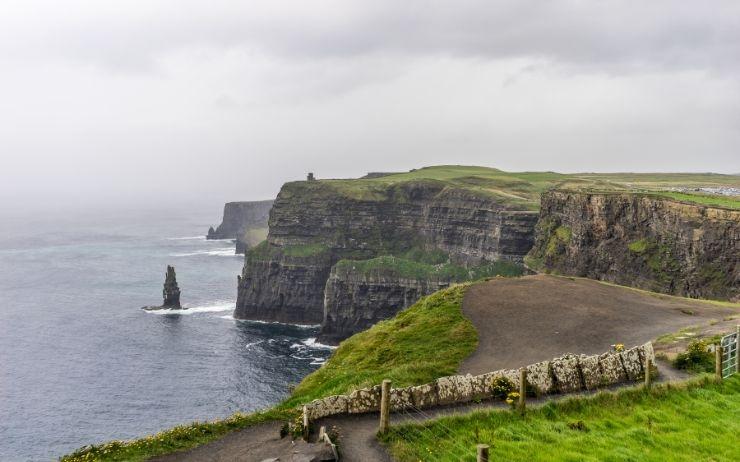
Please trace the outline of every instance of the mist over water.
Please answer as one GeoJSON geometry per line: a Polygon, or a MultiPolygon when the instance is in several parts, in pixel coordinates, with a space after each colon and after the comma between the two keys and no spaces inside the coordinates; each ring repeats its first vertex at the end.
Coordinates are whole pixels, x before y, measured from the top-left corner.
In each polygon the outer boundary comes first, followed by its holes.
{"type": "Polygon", "coordinates": [[[248,412],[277,402],[288,394],[288,387],[319,366],[331,351],[313,342],[318,328],[235,321],[232,317],[236,294],[236,277],[242,268],[243,257],[234,255],[231,241],[207,241],[201,237],[218,219],[219,207],[206,210],[105,210],[99,213],[11,215],[0,221],[0,460],[52,460],[85,444],[137,437],[190,421],[225,417],[238,410],[248,412]],[[175,265],[183,304],[190,309],[180,312],[144,312],[142,306],[160,304],[166,264],[175,265]]]}

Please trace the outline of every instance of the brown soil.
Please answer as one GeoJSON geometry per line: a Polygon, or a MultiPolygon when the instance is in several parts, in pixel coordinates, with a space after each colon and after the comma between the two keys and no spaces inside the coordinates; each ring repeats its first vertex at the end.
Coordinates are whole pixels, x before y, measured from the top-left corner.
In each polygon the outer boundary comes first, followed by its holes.
{"type": "Polygon", "coordinates": [[[728,308],[707,302],[651,293],[586,279],[539,275],[518,278],[498,278],[473,286],[467,291],[463,304],[463,313],[474,323],[479,335],[479,345],[475,353],[464,361],[460,372],[478,374],[505,368],[514,368],[559,356],[565,353],[594,354],[609,350],[612,344],[621,343],[629,347],[653,340],[663,334],[674,332],[684,327],[716,321],[738,313],[737,309],[728,308]]]}

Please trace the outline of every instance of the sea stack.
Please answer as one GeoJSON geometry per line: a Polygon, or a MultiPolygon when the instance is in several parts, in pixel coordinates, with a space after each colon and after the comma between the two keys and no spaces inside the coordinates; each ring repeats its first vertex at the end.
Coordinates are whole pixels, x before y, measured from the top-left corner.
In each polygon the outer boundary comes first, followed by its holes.
{"type": "Polygon", "coordinates": [[[181,309],[180,298],[180,291],[176,279],[176,275],[174,267],[168,265],[163,290],[163,303],[162,308],[177,309],[181,309]]]}

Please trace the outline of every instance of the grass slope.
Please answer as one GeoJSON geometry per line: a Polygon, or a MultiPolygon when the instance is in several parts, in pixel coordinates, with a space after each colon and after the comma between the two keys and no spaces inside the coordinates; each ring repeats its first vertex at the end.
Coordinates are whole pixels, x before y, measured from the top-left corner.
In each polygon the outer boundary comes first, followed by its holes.
{"type": "Polygon", "coordinates": [[[355,389],[378,384],[385,378],[390,378],[397,387],[426,383],[439,377],[455,373],[463,359],[473,352],[477,346],[477,333],[471,322],[462,315],[462,301],[467,285],[459,285],[438,292],[422,299],[390,320],[380,322],[371,328],[344,341],[325,365],[305,378],[288,399],[273,409],[247,415],[237,414],[227,419],[209,422],[197,422],[173,428],[148,437],[129,441],[116,441],[85,447],[61,459],[66,462],[99,461],[142,461],[154,456],[191,448],[217,439],[232,431],[267,421],[285,420],[296,414],[295,407],[311,400],[335,394],[347,393],[355,389]]]}
{"type": "Polygon", "coordinates": [[[471,322],[462,315],[461,307],[466,285],[459,285],[435,293],[422,299],[393,318],[379,323],[368,330],[355,335],[344,341],[325,365],[305,378],[285,403],[290,406],[326,396],[345,393],[352,390],[379,384],[384,379],[391,379],[396,387],[427,383],[439,377],[455,373],[463,359],[472,353],[477,346],[477,333],[471,322]]]}
{"type": "Polygon", "coordinates": [[[524,416],[504,410],[473,413],[465,416],[444,418],[426,424],[395,427],[385,439],[395,457],[402,462],[423,460],[442,461],[475,460],[475,444],[490,444],[490,460],[523,461],[721,461],[740,461],[740,447],[736,438],[740,430],[740,375],[718,384],[707,377],[689,383],[657,386],[650,392],[639,387],[552,402],[530,411],[524,416]]]}

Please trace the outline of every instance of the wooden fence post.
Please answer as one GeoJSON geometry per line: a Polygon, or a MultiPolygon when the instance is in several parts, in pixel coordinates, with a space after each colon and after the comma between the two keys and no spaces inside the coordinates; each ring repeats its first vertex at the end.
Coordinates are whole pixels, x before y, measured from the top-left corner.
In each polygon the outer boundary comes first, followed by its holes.
{"type": "Polygon", "coordinates": [[[390,399],[391,381],[386,379],[382,381],[381,390],[380,415],[379,432],[381,434],[386,433],[389,427],[390,409],[390,399]]]}
{"type": "Polygon", "coordinates": [[[526,383],[527,371],[525,367],[520,370],[520,381],[519,394],[520,392],[519,401],[519,409],[522,414],[524,414],[526,405],[526,383]]]}
{"type": "Polygon", "coordinates": [[[489,460],[489,445],[483,444],[478,444],[477,447],[477,462],[488,462],[489,460]]]}
{"type": "Polygon", "coordinates": [[[716,344],[715,349],[715,374],[718,381],[722,381],[722,348],[721,344],[716,344]]]}
{"type": "Polygon", "coordinates": [[[309,423],[310,425],[309,419],[308,406],[304,405],[303,408],[303,436],[304,440],[308,441],[309,433],[309,423]]]}
{"type": "Polygon", "coordinates": [[[652,362],[650,357],[646,355],[645,362],[645,388],[649,389],[651,388],[652,380],[651,374],[652,362]]]}

